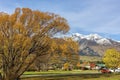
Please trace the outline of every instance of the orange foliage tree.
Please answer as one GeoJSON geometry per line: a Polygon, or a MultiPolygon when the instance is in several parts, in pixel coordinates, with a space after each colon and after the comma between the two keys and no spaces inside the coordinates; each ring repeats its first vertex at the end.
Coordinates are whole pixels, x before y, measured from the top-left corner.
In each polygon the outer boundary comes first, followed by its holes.
{"type": "Polygon", "coordinates": [[[69,65],[69,63],[64,63],[63,69],[66,70],[70,69],[69,68],[70,63],[69,65]]]}
{"type": "Polygon", "coordinates": [[[34,61],[37,57],[45,55],[48,53],[48,49],[50,48],[51,37],[55,34],[60,32],[61,33],[65,33],[70,30],[66,20],[58,15],[57,15],[53,13],[45,12],[41,12],[36,10],[32,10],[28,8],[21,8],[23,9],[17,8],[14,13],[10,15],[8,14],[0,14],[0,53],[2,57],[2,64],[3,62],[2,68],[3,80],[15,80],[19,78],[28,68],[34,61]]]}
{"type": "Polygon", "coordinates": [[[79,61],[76,66],[79,70],[81,66],[80,62],[79,61]]]}
{"type": "Polygon", "coordinates": [[[51,60],[49,60],[51,64],[56,65],[60,66],[58,67],[61,68],[63,64],[67,62],[71,64],[69,65],[76,65],[79,60],[79,53],[78,55],[79,47],[78,42],[75,41],[70,38],[56,38],[52,41],[54,42],[51,42],[52,44],[50,52],[52,52],[50,54],[50,58],[49,59],[51,60]]]}

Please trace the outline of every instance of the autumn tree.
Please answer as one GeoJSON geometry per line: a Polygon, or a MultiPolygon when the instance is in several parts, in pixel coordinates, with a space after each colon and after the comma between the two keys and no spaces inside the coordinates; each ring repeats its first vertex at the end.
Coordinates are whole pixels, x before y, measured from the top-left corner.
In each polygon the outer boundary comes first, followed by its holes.
{"type": "Polygon", "coordinates": [[[61,48],[62,50],[63,48],[62,56],[65,60],[66,58],[66,61],[73,65],[76,65],[78,63],[79,59],[79,46],[78,42],[75,41],[71,38],[65,38],[65,42],[60,46],[61,48]]]}
{"type": "Polygon", "coordinates": [[[51,38],[54,34],[59,33],[66,33],[69,29],[69,27],[66,20],[58,15],[57,15],[53,13],[45,12],[41,12],[36,10],[32,10],[28,8],[21,8],[23,9],[17,8],[14,13],[10,15],[8,14],[1,14],[0,17],[0,53],[2,57],[2,61],[3,65],[2,70],[3,80],[15,80],[21,76],[28,68],[34,61],[37,57],[45,55],[48,53],[49,45],[50,47],[51,38]]]}
{"type": "Polygon", "coordinates": [[[48,54],[43,56],[38,57],[32,65],[33,66],[32,69],[34,66],[34,70],[40,71],[51,69],[61,69],[63,66],[65,62],[70,63],[71,67],[73,64],[75,68],[77,63],[78,63],[79,59],[79,55],[78,53],[79,47],[78,43],[70,38],[57,38],[53,37],[51,40],[50,44],[50,48],[48,50],[48,54]]]}
{"type": "Polygon", "coordinates": [[[79,61],[76,66],[78,70],[79,68],[80,70],[81,65],[79,61]]]}
{"type": "Polygon", "coordinates": [[[107,67],[114,68],[112,69],[118,68],[118,67],[120,63],[120,52],[115,49],[108,49],[108,51],[107,49],[103,58],[103,62],[105,63],[107,67]]]}
{"type": "Polygon", "coordinates": [[[56,38],[52,41],[54,42],[50,42],[52,43],[51,50],[51,55],[50,60],[49,60],[52,64],[57,65],[61,67],[63,67],[58,64],[62,64],[61,65],[67,62],[68,63],[73,64],[71,65],[76,65],[79,60],[79,56],[78,52],[79,50],[79,46],[77,42],[70,38],[56,38]]]}
{"type": "Polygon", "coordinates": [[[69,70],[69,68],[70,64],[67,62],[65,63],[64,64],[63,69],[65,70],[69,70]]]}
{"type": "MultiPolygon", "coordinates": [[[[28,70],[32,70],[41,71],[47,71],[49,66],[48,67],[49,57],[50,57],[49,54],[48,54],[41,56],[37,57],[37,58],[32,64],[29,68],[28,70]]],[[[49,51],[49,50],[48,49],[48,51],[49,51]]]]}
{"type": "Polygon", "coordinates": [[[51,69],[56,69],[57,65],[61,64],[60,61],[61,63],[60,58],[61,56],[57,54],[60,54],[56,52],[56,48],[58,51],[58,48],[59,44],[57,44],[56,39],[53,37],[51,40],[50,45],[50,49],[49,47],[47,55],[41,56],[38,57],[33,64],[33,65],[37,70],[38,71],[42,70],[42,71],[47,69],[47,68],[51,67],[51,69]]]}

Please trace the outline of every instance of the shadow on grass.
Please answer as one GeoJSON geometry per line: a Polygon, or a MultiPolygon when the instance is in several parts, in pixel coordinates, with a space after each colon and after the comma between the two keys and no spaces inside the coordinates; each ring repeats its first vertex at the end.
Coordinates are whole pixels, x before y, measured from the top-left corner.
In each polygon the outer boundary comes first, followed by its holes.
{"type": "MultiPolygon", "coordinates": [[[[58,74],[54,75],[42,76],[38,76],[29,78],[25,77],[27,78],[22,78],[22,80],[82,80],[87,79],[94,78],[98,79],[96,78],[107,77],[111,77],[115,75],[118,75],[116,74],[68,74],[62,75],[64,74],[60,75],[56,75],[58,74]]],[[[119,73],[119,75],[120,75],[120,74],[119,73]]]]}

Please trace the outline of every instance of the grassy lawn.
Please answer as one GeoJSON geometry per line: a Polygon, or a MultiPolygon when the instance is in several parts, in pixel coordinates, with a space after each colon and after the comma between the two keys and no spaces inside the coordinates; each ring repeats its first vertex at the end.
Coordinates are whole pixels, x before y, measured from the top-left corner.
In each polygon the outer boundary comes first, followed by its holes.
{"type": "Polygon", "coordinates": [[[22,75],[24,76],[22,79],[23,80],[120,80],[120,74],[98,74],[97,75],[98,71],[92,70],[83,70],[85,71],[80,70],[68,71],[54,71],[50,70],[52,71],[38,72],[33,72],[35,71],[31,72],[32,71],[28,72],[26,72],[22,75]],[[48,76],[41,76],[37,77],[39,76],[33,76],[36,75],[50,75],[48,74],[53,75],[55,76],[51,76],[52,77],[48,76]],[[66,74],[75,74],[71,76],[67,75],[66,77],[66,74]],[[27,77],[25,79],[25,75],[26,76],[32,76],[27,78],[27,77]],[[58,74],[59,75],[63,75],[61,76],[56,76],[58,74]],[[55,73],[56,75],[54,75],[55,73]]]}
{"type": "Polygon", "coordinates": [[[89,75],[89,77],[84,76],[80,77],[82,76],[71,76],[57,77],[53,76],[55,77],[40,77],[28,78],[24,78],[21,80],[120,80],[120,75],[116,75],[112,74],[114,75],[109,75],[103,76],[105,75],[97,76],[98,77],[89,75]]]}
{"type": "Polygon", "coordinates": [[[80,74],[87,73],[98,73],[98,71],[94,70],[86,70],[82,71],[84,70],[80,70],[66,71],[57,71],[51,70],[49,71],[40,72],[34,71],[29,71],[31,72],[28,71],[23,74],[26,75],[37,75],[42,74],[40,75],[45,74],[79,74],[82,73],[80,74]]]}

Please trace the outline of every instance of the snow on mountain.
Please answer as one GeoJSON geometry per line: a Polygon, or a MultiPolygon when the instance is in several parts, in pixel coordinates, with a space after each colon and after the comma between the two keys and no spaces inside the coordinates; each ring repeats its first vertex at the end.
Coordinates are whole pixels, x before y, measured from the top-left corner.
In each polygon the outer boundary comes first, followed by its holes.
{"type": "Polygon", "coordinates": [[[111,44],[111,43],[108,39],[104,38],[101,39],[96,41],[98,44],[111,44]]]}
{"type": "Polygon", "coordinates": [[[79,42],[80,48],[80,52],[79,53],[80,55],[93,56],[103,56],[105,51],[108,49],[113,48],[118,49],[116,50],[120,50],[119,46],[120,48],[120,41],[118,41],[111,39],[106,38],[101,36],[97,34],[93,34],[85,35],[77,33],[74,33],[70,36],[68,37],[71,37],[75,40],[79,42]]]}
{"type": "Polygon", "coordinates": [[[97,40],[102,38],[100,35],[96,34],[85,35],[77,33],[73,33],[73,36],[78,37],[82,39],[93,40],[97,40]]]}
{"type": "Polygon", "coordinates": [[[120,43],[120,41],[116,41],[119,43],[120,43]]]}
{"type": "Polygon", "coordinates": [[[77,37],[81,38],[81,39],[85,37],[83,34],[75,33],[72,34],[73,37],[77,37]]]}
{"type": "Polygon", "coordinates": [[[97,34],[93,34],[85,35],[77,33],[73,33],[72,36],[75,40],[79,40],[84,39],[88,40],[93,41],[99,44],[111,44],[110,40],[101,36],[97,34]]]}
{"type": "Polygon", "coordinates": [[[88,40],[92,40],[96,41],[100,39],[102,39],[102,37],[100,35],[96,34],[89,34],[91,35],[87,35],[84,37],[88,40]]]}

